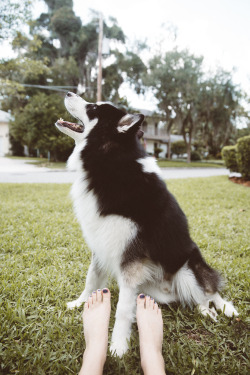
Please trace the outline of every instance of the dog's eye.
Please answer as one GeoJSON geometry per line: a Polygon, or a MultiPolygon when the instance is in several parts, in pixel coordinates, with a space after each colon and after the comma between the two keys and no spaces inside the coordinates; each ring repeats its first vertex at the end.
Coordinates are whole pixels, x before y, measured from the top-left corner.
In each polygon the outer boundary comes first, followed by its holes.
{"type": "Polygon", "coordinates": [[[91,105],[88,105],[87,109],[88,113],[90,110],[91,112],[97,110],[98,106],[95,104],[90,104],[91,105]]]}

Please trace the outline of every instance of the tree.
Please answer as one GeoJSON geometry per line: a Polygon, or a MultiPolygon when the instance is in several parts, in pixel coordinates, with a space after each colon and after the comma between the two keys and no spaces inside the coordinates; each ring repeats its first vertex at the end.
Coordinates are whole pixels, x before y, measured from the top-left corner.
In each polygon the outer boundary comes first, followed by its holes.
{"type": "MultiPolygon", "coordinates": [[[[165,115],[169,136],[170,139],[170,132],[173,125],[177,124],[185,142],[188,156],[188,162],[191,162],[191,144],[195,129],[199,120],[198,101],[200,88],[200,84],[202,77],[202,57],[197,57],[191,54],[186,50],[182,51],[174,50],[166,53],[164,57],[157,56],[150,60],[147,75],[144,80],[145,85],[151,87],[155,95],[159,102],[158,107],[165,115]]],[[[170,146],[169,153],[170,155],[170,146]]]]}
{"type": "Polygon", "coordinates": [[[219,153],[223,146],[234,143],[237,132],[237,126],[236,121],[241,117],[247,115],[243,109],[241,102],[242,94],[239,88],[233,83],[231,74],[219,68],[214,75],[203,81],[199,97],[200,104],[201,134],[209,153],[215,156],[219,153]]]}
{"type": "Polygon", "coordinates": [[[72,151],[74,143],[69,137],[64,137],[63,134],[58,131],[54,125],[58,118],[65,116],[69,117],[65,109],[62,98],[56,94],[47,95],[44,93],[38,93],[31,98],[26,106],[21,110],[14,112],[15,120],[11,122],[10,131],[11,136],[22,144],[28,146],[29,150],[39,149],[41,153],[46,155],[49,150],[54,160],[66,160],[72,151]]]}
{"type": "MultiPolygon", "coordinates": [[[[95,100],[96,92],[96,70],[98,27],[98,19],[94,13],[92,22],[82,26],[81,19],[74,14],[72,0],[45,0],[48,7],[48,12],[41,15],[38,20],[30,22],[30,34],[26,35],[18,31],[12,41],[12,46],[18,54],[17,58],[0,62],[0,90],[2,97],[1,107],[5,110],[10,110],[15,117],[11,127],[11,132],[13,144],[17,141],[32,148],[39,148],[43,150],[50,150],[53,154],[55,159],[64,158],[70,147],[62,141],[65,137],[57,134],[56,129],[50,130],[56,119],[54,108],[60,108],[60,114],[57,110],[57,117],[63,117],[64,109],[62,96],[53,94],[48,90],[41,92],[40,85],[53,89],[53,86],[71,86],[74,92],[79,84],[85,87],[85,98],[95,100]],[[54,38],[61,42],[59,47],[54,46],[54,38]],[[50,31],[45,36],[44,29],[50,31]],[[41,127],[41,119],[45,125],[41,127]]],[[[115,20],[111,19],[108,24],[104,23],[104,31],[106,36],[112,39],[124,42],[126,38],[115,20]]],[[[112,76],[112,81],[117,83],[115,87],[116,101],[119,102],[118,88],[122,81],[119,77],[119,73],[114,70],[111,74],[107,74],[107,88],[109,85],[108,78],[112,76]]],[[[106,90],[106,101],[113,97],[114,85],[106,90]]]]}
{"type": "Polygon", "coordinates": [[[1,0],[0,5],[0,39],[6,39],[12,36],[20,27],[23,23],[29,21],[31,18],[31,0],[1,0]]]}

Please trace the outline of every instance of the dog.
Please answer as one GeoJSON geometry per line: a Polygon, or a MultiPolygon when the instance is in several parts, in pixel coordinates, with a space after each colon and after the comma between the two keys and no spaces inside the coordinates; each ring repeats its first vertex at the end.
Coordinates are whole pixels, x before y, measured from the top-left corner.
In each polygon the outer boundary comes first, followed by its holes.
{"type": "Polygon", "coordinates": [[[78,299],[67,304],[69,309],[77,307],[87,300],[92,291],[106,286],[108,274],[117,280],[119,288],[119,300],[117,306],[115,323],[112,335],[111,352],[121,357],[127,350],[136,304],[136,297],[140,292],[150,295],[159,303],[166,304],[177,301],[184,305],[197,305],[201,313],[216,320],[217,313],[215,309],[208,306],[210,301],[229,318],[238,314],[232,303],[221,298],[219,291],[222,286],[222,276],[205,262],[198,247],[190,236],[186,217],[161,177],[161,171],[153,157],[147,154],[140,140],[142,133],[141,128],[144,118],[143,114],[129,114],[107,102],[88,103],[75,93],[68,92],[65,97],[65,105],[69,113],[79,120],[80,124],[70,122],[60,119],[55,123],[58,129],[75,140],[75,148],[67,163],[69,170],[77,170],[77,176],[71,190],[75,212],[81,226],[85,240],[92,252],[92,259],[88,271],[84,290],[78,299]]]}

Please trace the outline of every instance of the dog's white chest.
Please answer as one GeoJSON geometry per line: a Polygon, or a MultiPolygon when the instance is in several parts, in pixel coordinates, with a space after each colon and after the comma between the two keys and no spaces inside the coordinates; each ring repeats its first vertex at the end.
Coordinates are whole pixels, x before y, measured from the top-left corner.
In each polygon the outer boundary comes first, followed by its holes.
{"type": "Polygon", "coordinates": [[[87,244],[95,254],[97,259],[101,266],[110,272],[115,275],[119,272],[122,255],[129,242],[133,240],[137,233],[137,226],[132,220],[116,215],[100,216],[98,209],[98,203],[96,197],[92,191],[88,192],[87,189],[87,181],[80,175],[73,185],[71,192],[74,202],[74,208],[82,229],[87,244]]]}

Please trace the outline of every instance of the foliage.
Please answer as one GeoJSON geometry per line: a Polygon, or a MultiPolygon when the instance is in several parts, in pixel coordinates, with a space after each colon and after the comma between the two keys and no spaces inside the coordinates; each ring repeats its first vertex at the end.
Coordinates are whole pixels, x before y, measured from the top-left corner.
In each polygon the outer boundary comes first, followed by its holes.
{"type": "MultiPolygon", "coordinates": [[[[85,98],[90,101],[96,99],[96,68],[99,20],[94,12],[91,23],[83,25],[79,17],[74,14],[72,0],[45,0],[49,12],[41,14],[37,20],[30,22],[30,35],[25,35],[21,31],[17,31],[12,41],[13,48],[18,54],[18,58],[0,61],[0,88],[2,97],[1,108],[5,110],[10,110],[15,117],[12,123],[11,140],[15,149],[17,144],[27,145],[30,149],[39,147],[41,151],[50,150],[56,159],[60,158],[64,160],[72,146],[72,142],[61,135],[55,134],[56,130],[51,130],[57,117],[62,117],[65,112],[62,96],[51,96],[49,91],[42,92],[33,85],[44,86],[51,90],[55,90],[54,86],[63,86],[60,90],[65,92],[64,87],[69,87],[71,91],[76,91],[79,83],[85,92],[85,98]],[[60,42],[58,48],[53,45],[54,39],[60,42]],[[50,120],[50,135],[46,130],[49,126],[50,120]],[[32,115],[32,108],[36,109],[32,115]],[[43,118],[43,126],[40,124],[43,118]],[[58,109],[53,112],[53,108],[58,109]]],[[[131,72],[131,67],[134,63],[136,56],[131,61],[131,53],[128,58],[130,62],[126,64],[126,56],[118,56],[117,51],[111,51],[111,56],[115,57],[115,62],[108,67],[104,73],[104,86],[105,100],[111,100],[117,103],[126,101],[120,98],[118,90],[123,81],[122,76],[125,69],[130,70],[128,76],[136,81],[138,77],[138,70],[131,72]],[[116,62],[118,58],[123,61],[121,65],[116,62]]],[[[125,36],[115,19],[109,19],[108,23],[104,23],[104,37],[125,43],[125,36]]],[[[141,61],[138,57],[137,61],[141,61]]]]}
{"type": "Polygon", "coordinates": [[[250,136],[247,136],[240,138],[237,140],[237,144],[233,146],[225,146],[222,150],[222,155],[225,162],[226,166],[230,171],[235,172],[240,172],[243,178],[245,178],[250,179],[250,136]]]}
{"type": "Polygon", "coordinates": [[[56,94],[47,95],[43,93],[35,94],[23,109],[18,111],[15,116],[15,120],[11,122],[10,129],[11,134],[14,139],[19,141],[23,144],[27,145],[30,150],[39,148],[40,153],[46,154],[50,151],[53,159],[58,160],[66,160],[72,151],[74,144],[72,140],[68,137],[66,137],[56,129],[54,125],[57,119],[67,113],[64,107],[62,98],[56,94]]]}
{"type": "Polygon", "coordinates": [[[191,159],[192,161],[196,161],[201,160],[201,156],[199,152],[195,150],[194,150],[192,151],[191,152],[191,159]]]}
{"type": "Polygon", "coordinates": [[[182,141],[177,141],[172,143],[171,148],[173,154],[180,155],[185,153],[186,151],[186,146],[184,140],[182,141]]]}
{"type": "MultiPolygon", "coordinates": [[[[142,93],[149,87],[157,99],[159,111],[164,115],[169,139],[172,130],[183,135],[189,162],[191,158],[191,144],[196,142],[205,150],[211,155],[216,156],[224,145],[233,144],[239,135],[236,129],[237,119],[249,116],[239,103],[243,95],[240,89],[233,83],[231,74],[220,70],[205,79],[202,64],[203,58],[192,54],[186,50],[181,51],[176,48],[163,56],[158,54],[145,63],[142,52],[147,48],[146,44],[138,41],[129,49],[125,47],[126,37],[115,18],[104,19],[104,37],[110,41],[110,52],[108,56],[103,56],[104,63],[102,87],[103,100],[128,107],[128,99],[120,97],[119,89],[124,82],[128,83],[137,94],[142,93]]],[[[17,116],[23,112],[22,119],[25,113],[24,108],[42,89],[30,85],[46,86],[47,90],[72,91],[84,94],[85,100],[96,101],[98,43],[99,29],[99,13],[92,11],[92,20],[84,25],[73,9],[73,0],[44,0],[48,7],[48,11],[35,20],[31,20],[29,15],[30,1],[3,0],[0,9],[7,23],[3,24],[3,30],[11,29],[15,31],[12,42],[13,49],[17,54],[17,58],[0,61],[0,91],[2,96],[1,105],[2,110],[9,110],[17,116]],[[26,35],[15,22],[23,22],[29,18],[30,33],[26,35]],[[8,5],[11,10],[8,15],[8,5]]],[[[171,157],[171,141],[168,143],[168,157],[171,157]]],[[[43,91],[49,96],[49,91],[43,91]]],[[[17,119],[17,124],[23,127],[17,119]]]]}
{"type": "Polygon", "coordinates": [[[238,172],[238,167],[236,157],[236,146],[225,146],[222,150],[222,156],[224,160],[226,167],[232,172],[238,172]]]}
{"type": "Polygon", "coordinates": [[[163,57],[161,55],[153,57],[149,63],[149,69],[144,79],[144,84],[152,89],[159,102],[158,107],[165,115],[168,133],[175,127],[183,135],[189,162],[191,155],[191,142],[196,141],[206,149],[211,154],[216,156],[223,146],[234,142],[236,137],[236,123],[239,118],[248,116],[240,103],[241,99],[243,95],[240,89],[233,83],[231,74],[220,69],[209,77],[205,78],[202,67],[202,57],[197,57],[191,54],[187,51],[179,51],[176,49],[169,52],[163,57]]]}
{"type": "Polygon", "coordinates": [[[31,17],[31,0],[1,0],[0,5],[0,39],[6,39],[11,36],[21,27],[23,23],[28,21],[31,17]]]}
{"type": "Polygon", "coordinates": [[[202,83],[200,95],[200,107],[201,115],[200,138],[202,138],[205,143],[205,147],[209,150],[209,153],[215,156],[220,151],[223,146],[231,144],[235,142],[237,130],[236,129],[236,121],[242,116],[244,116],[243,109],[240,103],[242,96],[240,89],[233,83],[231,74],[219,68],[216,73],[207,79],[202,83]]]}
{"type": "Polygon", "coordinates": [[[199,86],[202,76],[202,57],[197,57],[191,54],[186,50],[182,51],[174,50],[166,53],[164,57],[158,56],[152,58],[149,63],[150,68],[149,73],[145,79],[145,84],[154,89],[155,95],[159,102],[158,106],[165,114],[167,123],[173,125],[175,121],[179,126],[179,130],[183,135],[186,146],[186,151],[188,155],[188,162],[191,162],[191,143],[194,131],[197,125],[199,114],[197,110],[200,86],[199,86]]]}
{"type": "Polygon", "coordinates": [[[243,178],[245,178],[250,179],[250,136],[247,136],[240,138],[237,140],[236,151],[236,156],[238,168],[243,178]]]}
{"type": "MultiPolygon", "coordinates": [[[[0,339],[1,343],[0,360],[0,374],[17,373],[21,375],[39,374],[43,375],[75,374],[79,372],[85,345],[82,327],[82,307],[74,310],[66,310],[66,302],[72,299],[82,291],[86,274],[90,261],[90,254],[82,238],[80,227],[75,220],[69,194],[70,186],[62,184],[0,184],[1,206],[1,262],[0,339]]],[[[227,281],[222,297],[233,301],[240,314],[238,319],[230,319],[221,314],[216,323],[200,315],[196,309],[183,308],[179,304],[161,305],[164,323],[163,353],[167,374],[192,374],[248,375],[247,354],[249,350],[249,341],[247,336],[249,313],[249,251],[250,189],[231,183],[225,176],[215,178],[174,180],[167,183],[170,190],[177,198],[188,217],[192,236],[200,247],[205,258],[211,266],[220,269],[227,281]]],[[[134,323],[129,352],[121,359],[113,357],[108,353],[104,371],[105,375],[124,374],[141,374],[137,326],[134,323]]],[[[113,329],[116,305],[118,300],[118,286],[111,280],[109,285],[112,295],[112,307],[109,336],[113,329]]]]}

